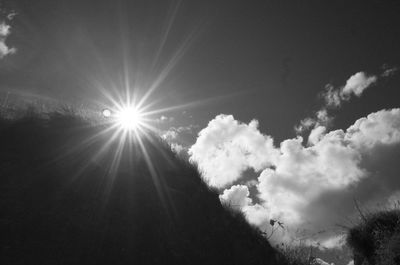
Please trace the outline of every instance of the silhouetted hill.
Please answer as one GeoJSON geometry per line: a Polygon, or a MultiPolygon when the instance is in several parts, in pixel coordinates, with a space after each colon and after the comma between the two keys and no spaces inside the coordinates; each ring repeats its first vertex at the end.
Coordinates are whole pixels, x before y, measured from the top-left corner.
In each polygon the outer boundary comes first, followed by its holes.
{"type": "Polygon", "coordinates": [[[186,162],[176,157],[166,144],[154,136],[151,141],[144,136],[142,145],[138,140],[120,145],[120,137],[113,138],[113,131],[106,131],[107,125],[94,125],[75,115],[54,113],[43,117],[33,114],[11,119],[0,118],[0,264],[213,264],[276,264],[276,252],[255,228],[251,227],[240,214],[228,210],[220,204],[217,193],[212,191],[204,184],[195,168],[186,162]],[[141,146],[145,147],[147,154],[141,152],[141,146]],[[151,162],[150,168],[146,158],[151,162]]]}

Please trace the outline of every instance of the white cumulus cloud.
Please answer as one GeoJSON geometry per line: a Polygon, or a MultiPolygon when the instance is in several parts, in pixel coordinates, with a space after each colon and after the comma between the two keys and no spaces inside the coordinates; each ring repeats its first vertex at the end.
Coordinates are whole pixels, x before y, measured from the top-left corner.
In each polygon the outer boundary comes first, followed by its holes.
{"type": "MultiPolygon", "coordinates": [[[[344,131],[335,131],[323,136],[321,140],[314,145],[309,147],[304,147],[301,137],[287,140],[281,143],[281,154],[277,161],[275,170],[269,169],[265,169],[258,178],[259,182],[258,186],[259,196],[263,201],[263,205],[268,209],[271,218],[283,220],[284,222],[293,226],[299,226],[308,222],[307,208],[324,193],[328,192],[341,190],[358,181],[364,176],[364,172],[359,166],[361,157],[359,153],[344,142],[344,131]]],[[[327,212],[331,209],[326,209],[327,212]]]]}
{"type": "MultiPolygon", "coordinates": [[[[369,172],[364,159],[387,153],[400,143],[400,109],[378,111],[358,120],[346,130],[337,130],[328,132],[325,126],[316,127],[311,133],[307,143],[300,137],[284,140],[279,147],[274,147],[272,137],[263,134],[259,131],[257,122],[253,121],[247,124],[236,121],[231,115],[219,115],[214,119],[200,132],[197,140],[190,150],[191,160],[196,163],[211,186],[222,188],[227,187],[220,196],[221,201],[243,211],[250,223],[257,225],[264,231],[270,227],[269,219],[279,220],[285,224],[286,234],[278,237],[287,241],[300,235],[299,228],[317,236],[309,240],[310,244],[317,244],[325,248],[341,247],[344,241],[340,234],[330,233],[319,233],[322,229],[342,222],[344,217],[354,213],[353,200],[354,196],[361,195],[376,187],[376,181],[369,181],[376,176],[369,172]],[[257,179],[251,179],[252,187],[256,187],[257,192],[251,195],[249,186],[243,185],[228,186],[240,179],[244,170],[250,168],[261,172],[257,179]],[[393,148],[386,149],[381,146],[393,148]],[[377,147],[381,148],[376,152],[377,147]]],[[[393,190],[397,187],[379,187],[384,190],[393,190]]],[[[380,185],[392,185],[390,181],[386,180],[380,185]]]]}
{"type": "Polygon", "coordinates": [[[241,210],[245,215],[250,224],[261,226],[267,222],[269,216],[268,212],[266,208],[259,204],[254,204],[252,199],[249,197],[250,193],[248,187],[245,185],[235,185],[228,189],[227,189],[219,196],[221,203],[230,207],[237,210],[241,210]]]}
{"type": "Polygon", "coordinates": [[[12,47],[13,48],[8,47],[6,43],[6,40],[9,35],[11,31],[9,30],[11,29],[10,25],[6,24],[5,22],[1,22],[0,25],[0,59],[5,57],[7,55],[12,54],[16,52],[16,49],[12,47]]]}
{"type": "Polygon", "coordinates": [[[351,126],[347,129],[346,134],[346,139],[358,148],[370,148],[377,144],[384,145],[390,145],[400,143],[400,109],[392,109],[390,110],[383,110],[370,114],[366,117],[362,118],[358,120],[351,126]]]}
{"type": "Polygon", "coordinates": [[[222,202],[227,205],[233,208],[237,208],[240,209],[251,204],[252,204],[252,200],[249,197],[249,190],[247,186],[243,185],[235,185],[228,189],[224,190],[223,194],[219,196],[221,201],[222,202]]]}
{"type": "Polygon", "coordinates": [[[274,161],[278,154],[277,150],[273,147],[273,141],[271,137],[264,135],[258,130],[258,121],[253,120],[248,124],[242,123],[234,119],[233,115],[219,115],[209,122],[208,126],[199,132],[196,142],[189,150],[190,160],[196,163],[204,178],[210,186],[222,188],[232,183],[240,178],[243,171],[250,168],[256,171],[260,171],[274,163],[274,161]]]}

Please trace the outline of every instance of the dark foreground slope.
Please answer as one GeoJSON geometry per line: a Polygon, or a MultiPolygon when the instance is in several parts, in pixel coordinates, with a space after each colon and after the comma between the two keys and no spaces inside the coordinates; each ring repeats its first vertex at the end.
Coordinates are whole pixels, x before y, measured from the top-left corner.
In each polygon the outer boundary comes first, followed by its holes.
{"type": "Polygon", "coordinates": [[[162,142],[145,140],[143,144],[154,167],[150,170],[138,143],[125,143],[123,149],[118,153],[119,136],[107,146],[106,141],[111,139],[112,131],[96,136],[108,126],[94,126],[72,115],[53,114],[45,118],[32,115],[12,120],[0,119],[0,264],[212,264],[276,264],[276,253],[258,231],[247,224],[241,215],[233,213],[222,207],[215,192],[210,191],[202,181],[194,168],[176,157],[162,142]]]}
{"type": "Polygon", "coordinates": [[[400,265],[400,210],[384,210],[382,211],[367,215],[360,224],[350,229],[347,239],[348,243],[353,250],[354,256],[354,265],[400,265]]]}

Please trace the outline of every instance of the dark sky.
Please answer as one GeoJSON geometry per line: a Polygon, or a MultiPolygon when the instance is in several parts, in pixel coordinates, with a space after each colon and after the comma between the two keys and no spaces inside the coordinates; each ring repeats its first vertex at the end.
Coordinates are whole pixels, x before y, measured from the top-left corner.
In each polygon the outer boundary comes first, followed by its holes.
{"type": "MultiPolygon", "coordinates": [[[[172,68],[153,94],[150,99],[160,101],[158,107],[178,105],[194,101],[215,98],[202,104],[185,108],[192,114],[194,121],[181,117],[182,124],[195,123],[203,126],[217,114],[228,113],[243,121],[259,118],[262,130],[278,139],[284,139],[294,135],[292,128],[298,121],[318,107],[317,95],[328,82],[339,85],[344,84],[348,77],[361,70],[373,74],[379,72],[382,65],[397,65],[400,58],[400,16],[400,4],[394,1],[310,1],[305,4],[299,1],[231,1],[79,1],[40,0],[36,1],[7,1],[3,3],[4,9],[15,10],[18,15],[10,22],[11,32],[7,40],[10,46],[16,47],[18,51],[2,60],[0,70],[0,89],[20,89],[47,95],[65,100],[103,100],[98,87],[123,87],[124,75],[143,94],[170,62],[172,68]]],[[[355,118],[380,109],[382,104],[386,107],[396,107],[395,87],[400,83],[398,79],[365,94],[362,103],[356,102],[344,107],[342,114],[337,117],[338,126],[351,124],[355,118]]],[[[176,112],[164,114],[177,116],[176,112]]]]}

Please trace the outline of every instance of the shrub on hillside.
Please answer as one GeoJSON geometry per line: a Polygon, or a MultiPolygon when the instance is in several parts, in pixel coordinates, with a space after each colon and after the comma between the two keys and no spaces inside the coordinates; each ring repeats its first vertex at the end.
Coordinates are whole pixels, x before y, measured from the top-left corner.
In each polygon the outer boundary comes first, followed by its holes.
{"type": "Polygon", "coordinates": [[[400,264],[400,210],[386,210],[367,215],[360,224],[350,229],[348,234],[347,241],[350,247],[353,249],[355,265],[363,264],[363,262],[373,265],[389,265],[400,264]]]}

